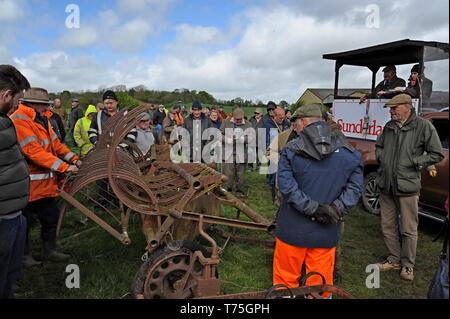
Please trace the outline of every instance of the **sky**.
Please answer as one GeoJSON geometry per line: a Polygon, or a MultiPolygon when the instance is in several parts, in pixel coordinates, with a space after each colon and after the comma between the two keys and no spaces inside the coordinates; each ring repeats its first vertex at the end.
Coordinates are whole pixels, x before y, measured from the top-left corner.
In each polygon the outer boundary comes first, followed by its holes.
{"type": "MultiPolygon", "coordinates": [[[[129,88],[144,84],[148,89],[172,91],[179,88],[209,92],[219,99],[232,99],[237,97],[265,102],[269,100],[295,102],[306,88],[332,88],[334,80],[334,62],[322,59],[323,54],[351,50],[371,45],[404,39],[449,42],[449,2],[445,0],[345,0],[341,1],[307,0],[230,0],[226,1],[182,0],[0,0],[0,64],[13,64],[29,79],[32,86],[45,88],[52,92],[91,90],[123,84],[129,88]],[[79,11],[79,25],[76,18],[79,11]]],[[[344,68],[340,85],[349,88],[370,88],[370,71],[360,68],[344,68]]],[[[448,60],[429,67],[436,89],[448,91],[448,60]]],[[[410,66],[399,68],[399,74],[404,78],[408,78],[410,66]]]]}

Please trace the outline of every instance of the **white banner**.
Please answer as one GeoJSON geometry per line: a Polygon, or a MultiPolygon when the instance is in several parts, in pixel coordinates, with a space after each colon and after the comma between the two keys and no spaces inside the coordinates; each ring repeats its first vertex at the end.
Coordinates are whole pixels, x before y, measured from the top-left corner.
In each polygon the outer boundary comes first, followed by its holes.
{"type": "MultiPolygon", "coordinates": [[[[346,99],[344,100],[335,100],[333,103],[333,119],[341,128],[345,136],[352,138],[371,140],[375,141],[382,132],[384,126],[391,118],[388,108],[384,108],[384,106],[390,99],[369,99],[360,104],[359,99],[346,99]]],[[[418,99],[413,99],[413,106],[417,111],[418,99]]]]}

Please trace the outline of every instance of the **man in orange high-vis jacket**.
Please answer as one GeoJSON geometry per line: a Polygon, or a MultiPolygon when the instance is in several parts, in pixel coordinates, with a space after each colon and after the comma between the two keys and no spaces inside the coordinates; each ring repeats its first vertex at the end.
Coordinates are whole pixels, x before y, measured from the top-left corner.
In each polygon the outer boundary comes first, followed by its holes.
{"type": "MultiPolygon", "coordinates": [[[[59,195],[58,188],[58,173],[76,172],[81,163],[76,155],[66,146],[60,142],[50,123],[51,112],[46,110],[51,101],[49,101],[47,91],[40,88],[31,88],[25,92],[18,109],[11,117],[15,126],[20,146],[27,161],[31,180],[29,202],[25,212],[28,220],[31,214],[36,214],[41,224],[41,235],[43,242],[43,259],[58,260],[66,260],[71,256],[56,251],[56,229],[59,216],[59,211],[56,205],[55,198],[59,195]]],[[[37,263],[29,253],[28,238],[24,263],[29,266],[37,263]]]]}

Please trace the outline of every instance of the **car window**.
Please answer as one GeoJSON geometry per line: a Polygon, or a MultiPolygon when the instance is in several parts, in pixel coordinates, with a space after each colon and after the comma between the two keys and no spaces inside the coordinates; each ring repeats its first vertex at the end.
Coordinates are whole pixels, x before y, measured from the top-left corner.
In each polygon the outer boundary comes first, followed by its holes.
{"type": "Polygon", "coordinates": [[[438,133],[443,148],[448,149],[449,149],[449,135],[448,130],[449,120],[447,119],[433,119],[432,122],[436,129],[438,133]]]}

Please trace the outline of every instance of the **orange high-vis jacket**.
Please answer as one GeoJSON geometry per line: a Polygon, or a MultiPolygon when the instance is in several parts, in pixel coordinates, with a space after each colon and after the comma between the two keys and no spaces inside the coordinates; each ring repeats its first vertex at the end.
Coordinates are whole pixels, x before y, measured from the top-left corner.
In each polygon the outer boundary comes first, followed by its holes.
{"type": "Polygon", "coordinates": [[[31,183],[30,188],[30,196],[29,201],[32,202],[44,198],[59,196],[58,187],[58,182],[56,172],[63,173],[69,168],[69,163],[73,163],[78,160],[77,155],[70,151],[68,147],[61,143],[55,132],[53,130],[49,120],[52,114],[50,111],[44,113],[45,119],[48,123],[48,130],[41,124],[36,121],[36,113],[34,109],[22,104],[21,104],[16,112],[13,113],[11,117],[15,126],[19,143],[28,163],[31,183]]]}

